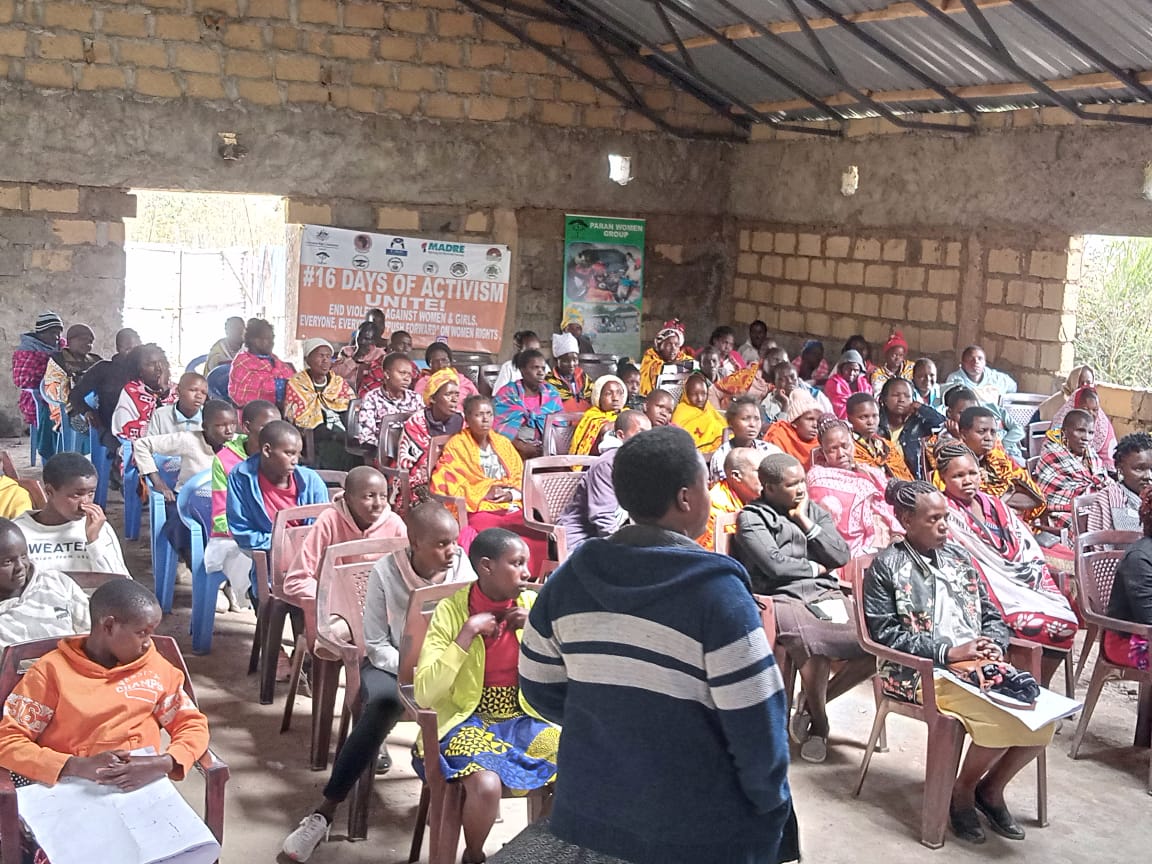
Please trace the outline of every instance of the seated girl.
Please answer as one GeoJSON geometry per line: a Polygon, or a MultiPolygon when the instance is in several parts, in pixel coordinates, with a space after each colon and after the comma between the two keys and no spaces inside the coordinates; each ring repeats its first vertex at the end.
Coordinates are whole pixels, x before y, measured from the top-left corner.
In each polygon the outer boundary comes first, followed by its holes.
{"type": "Polygon", "coordinates": [[[316,467],[345,470],[349,467],[349,456],[345,449],[345,427],[346,413],[354,396],[352,389],[344,378],[332,372],[332,348],[327,340],[319,338],[306,339],[303,347],[305,368],[289,379],[284,404],[284,419],[303,430],[312,430],[316,453],[308,454],[316,467]]]}
{"type": "MultiPolygon", "coordinates": [[[[1152,491],[1147,486],[1142,493],[1139,514],[1144,536],[1129,548],[1118,565],[1107,609],[1108,617],[1143,625],[1152,625],[1152,491]]],[[[1148,640],[1142,636],[1105,630],[1103,648],[1106,659],[1115,664],[1145,670],[1149,668],[1148,640]]]]}
{"type": "Polygon", "coordinates": [[[822,411],[818,402],[804,390],[798,389],[790,395],[788,412],[769,425],[762,439],[796,458],[806,470],[811,464],[812,453],[818,447],[817,428],[822,411]]]}
{"type": "Polygon", "coordinates": [[[1087,513],[1087,531],[1112,530],[1135,531],[1142,530],[1139,514],[1141,493],[1152,484],[1152,435],[1142,431],[1129,434],[1120,439],[1116,447],[1114,457],[1119,481],[1094,494],[1087,513]]]}
{"type": "MultiPolygon", "coordinates": [[[[937,449],[938,470],[949,507],[948,520],[952,539],[968,551],[988,590],[988,595],[1017,637],[1065,652],[1071,649],[1077,629],[1077,619],[1067,600],[1060,592],[1046,562],[1043,551],[1027,526],[1001,499],[991,497],[980,491],[980,471],[974,454],[960,442],[948,442],[937,449]]],[[[1064,658],[1063,653],[1045,652],[1042,671],[1045,684],[1064,658]]]]}
{"type": "Polygon", "coordinates": [[[891,508],[884,499],[887,480],[882,472],[875,468],[857,463],[851,429],[845,422],[826,414],[821,420],[818,431],[819,448],[813,452],[813,465],[807,474],[808,492],[812,500],[826,510],[835,522],[837,530],[847,543],[853,557],[872,554],[888,545],[892,537],[902,533],[891,508]]]}
{"type": "Polygon", "coordinates": [[[613,375],[602,375],[593,385],[591,397],[592,405],[584,414],[574,432],[568,453],[575,455],[599,455],[599,444],[604,434],[610,431],[626,400],[626,388],[622,380],[613,375]]]}
{"type": "Polygon", "coordinates": [[[433,466],[429,464],[429,456],[433,437],[456,435],[463,427],[463,417],[458,411],[460,393],[456,371],[448,367],[435,373],[429,378],[423,394],[424,409],[417,412],[405,423],[398,442],[395,467],[408,472],[414,498],[422,498],[426,490],[433,466]]]}
{"type": "Polygon", "coordinates": [[[358,438],[361,444],[373,447],[378,444],[382,424],[387,415],[419,412],[424,408],[423,398],[410,389],[415,367],[405,354],[393,353],[384,358],[381,368],[380,385],[365,395],[358,416],[358,438]]]}
{"type": "Polygon", "coordinates": [[[1113,452],[1116,447],[1117,441],[1113,425],[1108,417],[1101,409],[1098,392],[1093,387],[1081,387],[1056,413],[1052,421],[1052,427],[1059,427],[1070,410],[1077,409],[1084,411],[1091,415],[1094,422],[1092,439],[1089,445],[1099,457],[1105,469],[1110,472],[1115,468],[1113,452]]]}
{"type": "Polygon", "coordinates": [[[544,380],[549,370],[543,354],[536,348],[525,348],[511,360],[517,365],[517,378],[496,391],[493,398],[496,432],[510,439],[523,460],[543,455],[543,436],[547,415],[563,411],[563,405],[558,391],[544,380]]]}
{"type": "Polygon", "coordinates": [[[132,376],[121,392],[113,414],[111,427],[113,434],[122,440],[139,438],[145,435],[151,418],[158,406],[174,403],[179,396],[171,385],[168,361],[162,349],[151,342],[133,349],[126,361],[132,376]]]}
{"type": "Polygon", "coordinates": [[[591,406],[590,398],[592,382],[579,363],[578,339],[570,333],[553,334],[552,349],[554,360],[553,367],[546,374],[545,381],[558,392],[565,412],[583,412],[591,406]]]}
{"type": "MultiPolygon", "coordinates": [[[[72,388],[86,371],[102,359],[91,351],[95,336],[91,328],[84,324],[73,324],[67,331],[65,345],[49,359],[42,381],[43,392],[53,401],[49,403],[49,411],[54,427],[59,430],[63,423],[73,422],[79,431],[86,431],[87,424],[83,415],[78,415],[70,420],[66,412],[62,417],[59,402],[67,405],[72,388]]],[[[89,442],[85,439],[79,442],[82,452],[87,452],[89,442]]]]}
{"type": "Polygon", "coordinates": [[[671,421],[672,425],[685,429],[692,437],[699,451],[706,457],[710,456],[722,445],[724,432],[727,426],[724,416],[708,402],[709,382],[700,372],[689,377],[685,383],[680,400],[673,413],[671,421]]]}
{"type": "MultiPolygon", "coordinates": [[[[1001,660],[1012,636],[965,549],[948,542],[948,505],[943,495],[925,481],[892,481],[886,495],[904,529],[905,537],[881,551],[865,574],[861,601],[870,637],[888,648],[932,661],[937,667],[968,660],[1001,660]]],[[[1005,786],[1050,743],[1056,729],[1052,722],[1035,731],[999,708],[944,677],[923,683],[915,670],[885,660],[878,669],[884,689],[892,696],[913,702],[919,701],[922,686],[933,686],[938,709],[961,722],[972,740],[953,788],[950,807],[950,825],[960,839],[980,844],[986,840],[977,811],[983,812],[992,830],[1008,839],[1023,840],[1025,833],[1005,804],[1005,786]]]]}
{"type": "Polygon", "coordinates": [[[709,484],[712,485],[725,479],[724,463],[729,452],[736,448],[750,448],[771,454],[782,452],[778,447],[760,439],[762,427],[760,407],[753,397],[741,396],[732,400],[724,415],[730,433],[728,439],[714,453],[709,463],[709,484]]]}
{"type": "Polygon", "coordinates": [[[452,371],[456,376],[456,381],[462,400],[478,393],[476,386],[468,377],[454,368],[454,358],[451,350],[448,345],[442,342],[434,342],[425,350],[425,359],[428,367],[415,384],[413,388],[415,392],[422,395],[435,373],[447,369],[452,371]]]}
{"type": "Polygon", "coordinates": [[[880,435],[878,430],[880,420],[879,405],[872,393],[858,393],[852,395],[846,402],[846,418],[852,430],[855,443],[855,458],[857,462],[880,469],[888,479],[912,480],[912,475],[904,459],[903,451],[886,438],[880,435]]]}
{"type": "Polygon", "coordinates": [[[639,368],[622,360],[617,367],[617,375],[623,382],[626,388],[627,396],[624,407],[631,410],[643,410],[644,404],[644,397],[640,395],[641,378],[639,368]]]}
{"type": "MultiPolygon", "coordinates": [[[[488,529],[475,536],[468,557],[479,579],[437,604],[415,670],[414,695],[419,705],[437,711],[440,750],[437,757],[448,782],[463,784],[464,864],[486,861],[484,845],[497,816],[504,786],[521,795],[554,782],[560,729],[545,722],[520,696],[518,669],[521,636],[537,594],[524,588],[529,576],[529,550],[521,538],[507,530],[488,529]]],[[[423,778],[425,757],[417,744],[414,768],[423,778]]]]}
{"type": "Polygon", "coordinates": [[[283,361],[273,353],[275,334],[273,326],[263,319],[253,318],[248,321],[245,332],[244,350],[240,351],[233,360],[229,373],[228,386],[228,396],[239,408],[243,408],[248,402],[259,399],[282,405],[286,394],[287,382],[296,372],[293,366],[283,361]]]}
{"type": "Polygon", "coordinates": [[[913,376],[914,362],[907,360],[908,344],[900,331],[895,330],[883,348],[883,365],[874,368],[867,374],[874,392],[879,391],[890,379],[897,378],[911,381],[913,376]]]}
{"type": "Polygon", "coordinates": [[[513,334],[513,357],[502,364],[492,387],[493,396],[497,395],[504,386],[522,380],[522,371],[517,364],[518,355],[525,351],[531,350],[539,352],[541,348],[541,340],[535,331],[529,330],[522,330],[513,334]]]}
{"type": "Polygon", "coordinates": [[[833,372],[824,386],[824,391],[830,402],[836,415],[844,420],[847,415],[847,402],[853,395],[862,393],[871,395],[873,391],[864,368],[864,361],[860,353],[854,350],[846,350],[842,355],[833,372]]]}
{"type": "Polygon", "coordinates": [[[927,479],[924,452],[927,440],[941,431],[946,423],[946,418],[928,405],[917,403],[912,381],[899,377],[890,377],[882,386],[878,400],[879,414],[878,434],[889,441],[893,447],[899,448],[912,479],[927,479]]]}

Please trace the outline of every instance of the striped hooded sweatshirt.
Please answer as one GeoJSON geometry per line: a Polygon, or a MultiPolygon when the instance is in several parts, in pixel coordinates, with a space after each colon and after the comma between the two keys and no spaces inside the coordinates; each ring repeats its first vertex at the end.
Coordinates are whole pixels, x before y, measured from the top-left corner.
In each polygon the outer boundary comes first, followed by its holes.
{"type": "Polygon", "coordinates": [[[784,690],[744,569],[732,558],[707,552],[686,537],[652,526],[627,526],[609,539],[588,539],[543,585],[523,635],[519,677],[523,696],[542,717],[563,727],[551,831],[561,840],[640,864],[758,864],[776,861],[782,836],[792,822],[784,690]]]}

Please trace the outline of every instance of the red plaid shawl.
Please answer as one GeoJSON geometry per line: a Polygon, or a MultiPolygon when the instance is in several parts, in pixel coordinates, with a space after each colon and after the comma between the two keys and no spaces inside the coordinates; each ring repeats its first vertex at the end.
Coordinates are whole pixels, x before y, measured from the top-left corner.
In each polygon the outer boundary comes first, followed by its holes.
{"type": "Polygon", "coordinates": [[[1113,482],[1107,475],[1098,454],[1089,447],[1083,457],[1074,456],[1065,445],[1060,430],[1049,430],[1037,468],[1037,477],[1041,491],[1045,496],[1051,522],[1058,527],[1066,527],[1069,523],[1073,501],[1077,496],[1102,490],[1113,482]]]}

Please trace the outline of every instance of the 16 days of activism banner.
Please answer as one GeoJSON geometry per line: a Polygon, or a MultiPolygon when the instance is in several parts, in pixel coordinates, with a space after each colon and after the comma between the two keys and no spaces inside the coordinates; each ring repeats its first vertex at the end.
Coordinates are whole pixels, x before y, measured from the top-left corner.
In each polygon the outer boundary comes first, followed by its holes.
{"type": "Polygon", "coordinates": [[[589,337],[596,352],[640,357],[640,327],[642,298],[645,220],[577,215],[565,215],[565,234],[564,321],[581,323],[585,337],[589,337]]]}
{"type": "Polygon", "coordinates": [[[384,310],[389,330],[408,330],[417,348],[444,339],[454,350],[499,353],[503,328],[511,263],[509,248],[503,245],[462,243],[378,234],[304,224],[300,240],[296,339],[319,337],[345,345],[350,335],[363,321],[368,309],[377,308],[384,310]]]}

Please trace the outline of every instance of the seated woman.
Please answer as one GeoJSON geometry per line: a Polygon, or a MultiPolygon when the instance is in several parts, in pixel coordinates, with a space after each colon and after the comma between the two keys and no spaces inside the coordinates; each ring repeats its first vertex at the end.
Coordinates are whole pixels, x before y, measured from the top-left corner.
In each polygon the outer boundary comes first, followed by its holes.
{"type": "Polygon", "coordinates": [[[1058,410],[1052,420],[1052,427],[1059,427],[1067,413],[1075,408],[1084,411],[1093,417],[1093,436],[1089,446],[1099,457],[1106,471],[1111,472],[1115,469],[1113,453],[1117,443],[1114,428],[1109,418],[1101,409],[1098,392],[1092,387],[1082,387],[1058,410]]]}
{"type": "Polygon", "coordinates": [[[829,376],[831,371],[825,358],[825,347],[821,341],[813,339],[807,341],[803,344],[800,354],[791,361],[800,379],[817,387],[823,387],[829,376]]]}
{"type": "Polygon", "coordinates": [[[803,684],[804,704],[797,707],[790,729],[793,739],[801,745],[801,758],[811,762],[825,762],[829,729],[826,704],[873,675],[874,665],[859,644],[834,572],[850,560],[850,548],[837,531],[829,514],[807,496],[803,465],[790,455],[766,455],[758,467],[762,490],[760,498],[747,505],[738,517],[732,555],[747,568],[754,592],[772,596],[776,613],[778,641],[795,661],[803,684]],[[832,662],[848,661],[830,681],[832,662]],[[813,609],[819,607],[823,619],[813,609]]]}
{"type": "Polygon", "coordinates": [[[513,358],[518,368],[518,378],[496,391],[493,400],[496,432],[510,439],[523,460],[543,455],[543,438],[547,415],[563,412],[563,404],[556,388],[546,382],[548,367],[542,352],[533,348],[526,348],[513,358]]]}
{"type": "Polygon", "coordinates": [[[332,365],[332,372],[344,379],[358,396],[362,398],[371,391],[380,385],[382,377],[381,363],[385,356],[385,350],[376,344],[381,334],[374,321],[364,321],[356,331],[355,344],[341,348],[332,365]]]}
{"type": "Polygon", "coordinates": [[[592,406],[584,414],[574,431],[569,450],[571,455],[600,455],[599,444],[604,434],[609,431],[623,408],[626,398],[626,389],[622,380],[613,375],[604,375],[597,379],[592,389],[592,406]]]}
{"type": "Polygon", "coordinates": [[[776,446],[783,452],[791,455],[806,467],[811,465],[812,452],[819,446],[817,431],[819,419],[823,412],[819,403],[805,391],[798,389],[790,395],[788,412],[769,425],[764,434],[763,440],[776,446]]]}
{"type": "Polygon", "coordinates": [[[73,579],[60,570],[36,566],[29,558],[28,545],[20,528],[8,519],[0,519],[0,650],[19,642],[88,632],[91,626],[88,599],[85,593],[73,579]]]}
{"type": "Polygon", "coordinates": [[[410,389],[415,367],[405,354],[394,353],[386,356],[381,364],[382,378],[379,386],[367,393],[360,407],[358,419],[358,439],[361,444],[374,447],[378,444],[383,420],[387,415],[419,412],[423,410],[424,404],[422,397],[410,389]]]}
{"type": "Polygon", "coordinates": [[[1094,371],[1090,365],[1081,365],[1073,368],[1059,390],[1041,404],[1037,410],[1039,421],[1053,421],[1056,412],[1068,404],[1078,390],[1086,387],[1091,388],[1095,387],[1094,371]]]}
{"type": "Polygon", "coordinates": [[[868,375],[873,392],[878,392],[889,379],[900,378],[911,382],[914,369],[914,362],[907,360],[908,344],[899,330],[895,330],[883,348],[883,364],[873,369],[868,375]]]}
{"type": "Polygon", "coordinates": [[[870,376],[877,367],[872,361],[871,346],[862,334],[853,334],[845,343],[842,349],[841,354],[851,351],[855,351],[862,357],[863,364],[862,368],[865,375],[870,376]]]}
{"type": "MultiPolygon", "coordinates": [[[[1107,610],[1108,617],[1143,625],[1152,625],[1152,493],[1147,486],[1140,496],[1139,517],[1144,536],[1129,548],[1117,567],[1107,610]]],[[[1145,670],[1149,668],[1149,642],[1142,636],[1105,630],[1103,648],[1106,659],[1115,664],[1145,670]]]]}
{"type": "Polygon", "coordinates": [[[303,347],[305,368],[289,379],[284,404],[283,418],[302,430],[313,430],[313,441],[317,452],[309,454],[316,468],[344,470],[355,466],[345,448],[346,413],[354,396],[352,389],[344,378],[332,372],[332,347],[327,340],[319,338],[306,339],[303,347]]]}
{"type": "Polygon", "coordinates": [[[535,573],[547,556],[547,543],[541,536],[533,533],[524,523],[522,509],[522,489],[523,462],[508,438],[491,432],[494,415],[491,399],[476,395],[464,401],[464,428],[447,441],[437,465],[433,467],[429,488],[432,493],[450,498],[463,497],[468,517],[468,527],[460,534],[460,546],[467,551],[479,532],[496,527],[508,529],[522,535],[532,552],[535,573]]]}
{"type": "Polygon", "coordinates": [[[645,397],[639,395],[641,378],[639,368],[623,360],[617,364],[617,375],[624,383],[627,395],[624,407],[631,410],[643,410],[645,397]]]}
{"type": "Polygon", "coordinates": [[[858,351],[848,350],[841,357],[834,372],[828,379],[824,387],[825,394],[832,405],[833,413],[841,419],[846,419],[848,399],[856,394],[872,394],[872,389],[864,370],[864,360],[858,351]]]}
{"type": "Polygon", "coordinates": [[[944,409],[944,402],[938,381],[937,367],[934,361],[929,358],[920,358],[913,364],[912,379],[914,387],[914,400],[930,407],[940,412],[944,409]]]}
{"type": "Polygon", "coordinates": [[[564,412],[578,413],[585,411],[591,406],[590,398],[592,382],[579,364],[578,342],[575,336],[569,333],[553,334],[552,347],[554,362],[552,369],[546,373],[545,382],[555,389],[559,395],[564,412]]]}
{"type": "Polygon", "coordinates": [[[762,427],[760,407],[752,397],[742,396],[731,401],[724,415],[730,433],[728,439],[714,453],[709,463],[709,484],[713,485],[725,479],[724,465],[728,453],[737,448],[748,448],[768,453],[778,453],[783,452],[776,446],[760,439],[762,427]]]}
{"type": "Polygon", "coordinates": [[[773,386],[771,391],[761,402],[763,412],[769,423],[787,414],[789,401],[793,393],[798,390],[807,392],[820,406],[823,413],[834,413],[827,397],[816,387],[801,381],[794,366],[786,360],[772,365],[770,372],[770,380],[773,386]]]}
{"type": "Polygon", "coordinates": [[[671,424],[689,432],[695,442],[698,449],[706,458],[711,456],[721,445],[727,424],[724,418],[708,401],[708,383],[702,375],[695,372],[685,383],[680,400],[672,415],[671,424]]]}
{"type": "MultiPolygon", "coordinates": [[[[74,324],[66,331],[66,344],[49,358],[43,378],[43,390],[52,401],[48,407],[54,428],[60,429],[62,424],[71,422],[66,413],[63,417],[58,403],[68,403],[71,390],[85,372],[103,358],[90,352],[95,338],[92,329],[84,324],[74,324]]],[[[82,414],[72,418],[79,423],[81,431],[87,431],[87,422],[82,414]]],[[[79,442],[82,452],[88,451],[88,441],[86,437],[79,442]]]]}
{"type": "MultiPolygon", "coordinates": [[[[967,551],[948,541],[948,505],[943,495],[925,481],[892,481],[886,495],[904,529],[905,537],[880,552],[865,574],[861,601],[871,638],[890,649],[932,660],[937,667],[968,660],[1001,660],[1012,634],[994,605],[967,551]]],[[[1055,731],[1054,722],[1034,731],[998,707],[943,677],[924,683],[913,669],[886,661],[878,669],[885,690],[890,696],[910,702],[920,701],[921,686],[933,686],[938,709],[961,722],[972,740],[952,790],[950,823],[957,836],[971,843],[983,843],[986,838],[976,810],[983,812],[993,831],[1009,839],[1021,840],[1026,835],[1005,804],[1005,786],[1050,743],[1055,731]]]]}
{"type": "Polygon", "coordinates": [[[826,414],[820,422],[818,433],[819,447],[813,454],[813,466],[808,470],[806,482],[810,498],[830,514],[840,535],[847,543],[853,557],[872,554],[888,545],[892,537],[901,533],[892,510],[884,498],[887,479],[881,470],[856,463],[854,443],[850,427],[844,421],[826,414]]]}
{"type": "MultiPolygon", "coordinates": [[[[954,400],[948,414],[953,417],[956,411],[960,412],[956,421],[956,437],[976,455],[981,473],[981,491],[993,497],[1001,498],[1010,493],[1019,493],[1022,500],[1029,503],[1022,506],[1020,513],[1025,522],[1032,523],[1046,512],[1045,496],[1031,476],[1008,455],[999,441],[1000,421],[993,410],[978,403],[974,394],[962,395],[954,400]]],[[[954,390],[947,395],[953,397],[954,390]]]]}
{"type": "Polygon", "coordinates": [[[1142,431],[1123,436],[1117,444],[1114,457],[1119,481],[1094,494],[1087,513],[1087,531],[1111,530],[1134,531],[1143,530],[1140,518],[1140,497],[1144,490],[1152,485],[1152,435],[1142,431]]]}
{"type": "Polygon", "coordinates": [[[247,322],[244,338],[244,349],[235,356],[229,371],[228,386],[228,396],[240,409],[252,400],[264,400],[279,406],[283,404],[287,389],[287,380],[297,373],[292,365],[284,362],[274,354],[275,331],[271,324],[263,319],[253,318],[247,322]]]}
{"type": "Polygon", "coordinates": [[[448,369],[456,374],[461,400],[479,394],[476,385],[468,377],[454,368],[454,358],[451,350],[447,344],[440,342],[434,342],[425,350],[425,358],[428,368],[417,380],[413,388],[416,393],[422,396],[431,378],[436,372],[448,369]]]}
{"type": "Polygon", "coordinates": [[[855,459],[858,463],[880,469],[888,479],[912,480],[912,475],[906,463],[901,449],[879,433],[879,404],[870,393],[858,393],[849,398],[846,405],[847,421],[852,429],[855,446],[855,459]]]}
{"type": "Polygon", "coordinates": [[[497,395],[506,385],[522,380],[522,371],[517,364],[517,358],[522,352],[530,350],[540,352],[541,346],[541,340],[534,330],[521,330],[513,334],[513,357],[502,364],[492,387],[493,396],[497,395]]]}
{"type": "Polygon", "coordinates": [[[520,639],[537,592],[523,590],[529,578],[529,550],[520,537],[506,530],[488,529],[475,536],[468,556],[478,579],[436,605],[413,677],[416,703],[437,712],[440,753],[432,755],[419,752],[413,763],[418,775],[424,777],[424,758],[438,758],[447,781],[463,786],[463,864],[485,862],[484,844],[499,812],[503,786],[522,794],[554,782],[560,730],[541,719],[520,695],[518,670],[520,639]]]}
{"type": "Polygon", "coordinates": [[[1068,601],[1060,592],[1046,562],[1043,551],[1026,525],[1002,501],[979,491],[980,473],[974,454],[960,442],[948,442],[937,450],[938,469],[949,508],[949,526],[952,538],[968,551],[983,579],[990,598],[1007,624],[1019,638],[1056,649],[1059,653],[1046,651],[1043,658],[1043,683],[1047,683],[1072,645],[1078,628],[1077,619],[1068,601]]]}
{"type": "Polygon", "coordinates": [[[878,401],[879,413],[878,434],[900,450],[907,467],[913,479],[926,479],[925,442],[945,427],[946,418],[936,410],[925,404],[915,402],[913,385],[909,380],[899,377],[893,377],[886,380],[881,389],[878,401]]]}
{"type": "Polygon", "coordinates": [[[657,387],[658,380],[661,374],[692,370],[695,366],[694,360],[691,354],[684,350],[685,336],[685,328],[677,318],[666,322],[657,334],[652,347],[646,350],[642,358],[640,369],[641,379],[640,394],[646,396],[657,387]]]}
{"type": "Polygon", "coordinates": [[[1050,520],[1057,527],[1064,528],[1070,525],[1072,502],[1078,496],[1103,490],[1114,484],[1105,471],[1099,457],[1090,445],[1094,435],[1094,421],[1091,414],[1079,409],[1074,409],[1065,415],[1060,429],[1050,429],[1037,466],[1037,477],[1041,491],[1044,495],[1050,520]]]}
{"type": "Polygon", "coordinates": [[[423,395],[424,409],[417,412],[405,423],[398,442],[395,467],[408,472],[414,499],[424,499],[433,466],[429,464],[429,455],[433,437],[457,435],[463,427],[463,417],[458,411],[460,391],[456,371],[450,368],[445,368],[432,375],[429,379],[423,395]]]}

